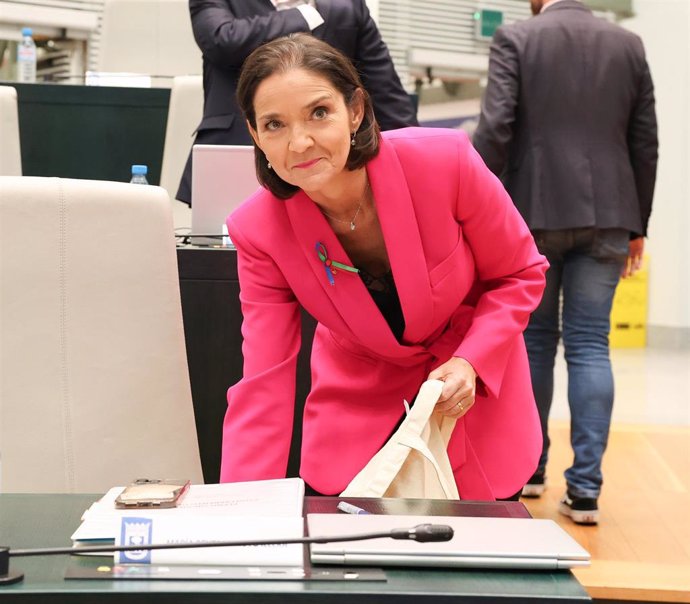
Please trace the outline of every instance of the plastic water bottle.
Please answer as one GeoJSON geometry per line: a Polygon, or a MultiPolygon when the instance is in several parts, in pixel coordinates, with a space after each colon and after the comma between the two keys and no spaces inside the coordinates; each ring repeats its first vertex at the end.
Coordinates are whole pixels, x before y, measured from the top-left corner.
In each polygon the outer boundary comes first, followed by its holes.
{"type": "Polygon", "coordinates": [[[32,37],[32,28],[26,27],[21,30],[23,38],[17,49],[17,80],[21,83],[32,83],[36,82],[37,52],[35,43],[32,37]]]}
{"type": "Polygon", "coordinates": [[[132,176],[130,182],[130,183],[135,184],[142,184],[147,185],[149,184],[146,177],[148,169],[146,165],[131,165],[131,172],[132,176]]]}

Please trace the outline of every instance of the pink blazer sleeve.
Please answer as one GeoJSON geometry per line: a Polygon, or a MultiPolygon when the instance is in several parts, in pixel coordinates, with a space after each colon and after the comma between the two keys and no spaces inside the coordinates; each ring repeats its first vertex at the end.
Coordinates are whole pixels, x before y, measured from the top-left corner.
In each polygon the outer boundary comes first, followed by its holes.
{"type": "Polygon", "coordinates": [[[541,299],[548,262],[539,254],[530,231],[500,182],[486,167],[480,157],[469,143],[460,147],[459,163],[463,168],[459,185],[457,215],[463,229],[463,233],[473,252],[482,293],[478,298],[471,326],[454,355],[468,360],[492,395],[498,396],[507,364],[518,335],[524,331],[531,313],[541,299]]]}
{"type": "Polygon", "coordinates": [[[223,429],[223,445],[220,481],[226,482],[278,478],[283,478],[286,474],[293,422],[297,357],[301,341],[301,322],[298,303],[273,259],[255,249],[242,234],[231,218],[228,222],[230,235],[237,248],[238,271],[241,282],[240,300],[244,320],[242,326],[244,367],[242,380],[228,390],[228,406],[223,429]]]}

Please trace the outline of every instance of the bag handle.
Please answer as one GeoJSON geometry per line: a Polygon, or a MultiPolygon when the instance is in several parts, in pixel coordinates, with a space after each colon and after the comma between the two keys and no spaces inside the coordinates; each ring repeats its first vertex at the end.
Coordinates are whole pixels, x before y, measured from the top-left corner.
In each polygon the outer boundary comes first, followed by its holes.
{"type": "Polygon", "coordinates": [[[435,470],[444,493],[449,499],[458,498],[457,489],[455,482],[451,485],[448,477],[452,477],[453,473],[447,456],[442,457],[443,469],[435,455],[431,453],[430,447],[431,443],[422,438],[422,432],[426,426],[435,423],[438,428],[438,432],[431,431],[430,437],[440,439],[434,448],[441,448],[446,450],[456,424],[456,418],[444,416],[434,410],[442,392],[444,383],[439,380],[427,380],[421,386],[414,404],[410,409],[406,421],[406,429],[399,436],[399,442],[416,450],[421,454],[431,463],[435,470]]]}
{"type": "Polygon", "coordinates": [[[444,445],[446,449],[456,424],[456,418],[448,417],[435,412],[435,407],[441,395],[443,387],[443,382],[439,380],[427,380],[422,385],[417,396],[414,404],[410,409],[406,419],[410,432],[420,435],[424,427],[429,421],[436,421],[443,440],[444,445]]]}
{"type": "Polygon", "coordinates": [[[383,447],[355,477],[340,495],[347,496],[382,496],[394,477],[403,465],[410,449],[416,451],[429,461],[436,473],[441,488],[448,499],[458,499],[459,497],[452,470],[446,451],[456,420],[433,412],[443,389],[443,382],[436,380],[428,380],[422,384],[414,404],[396,432],[383,447]],[[431,449],[444,452],[438,459],[431,449]]]}
{"type": "MultiPolygon", "coordinates": [[[[434,443],[427,443],[421,436],[406,434],[401,437],[397,442],[416,451],[423,456],[433,467],[440,485],[447,499],[458,499],[459,497],[456,485],[454,481],[452,469],[447,456],[441,458],[442,462],[431,452],[431,445],[434,443]]],[[[431,431],[430,438],[438,437],[442,441],[442,434],[431,431]]],[[[445,448],[445,444],[441,442],[434,447],[445,448]]]]}

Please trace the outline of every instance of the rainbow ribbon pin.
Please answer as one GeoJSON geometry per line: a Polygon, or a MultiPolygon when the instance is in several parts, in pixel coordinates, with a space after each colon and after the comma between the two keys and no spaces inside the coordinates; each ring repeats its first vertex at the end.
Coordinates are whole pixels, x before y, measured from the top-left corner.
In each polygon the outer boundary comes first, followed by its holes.
{"type": "Polygon", "coordinates": [[[323,243],[317,242],[315,246],[316,251],[319,258],[324,265],[328,280],[331,286],[335,286],[334,275],[337,273],[336,269],[340,269],[354,273],[360,273],[359,269],[352,267],[330,259],[323,243]]]}

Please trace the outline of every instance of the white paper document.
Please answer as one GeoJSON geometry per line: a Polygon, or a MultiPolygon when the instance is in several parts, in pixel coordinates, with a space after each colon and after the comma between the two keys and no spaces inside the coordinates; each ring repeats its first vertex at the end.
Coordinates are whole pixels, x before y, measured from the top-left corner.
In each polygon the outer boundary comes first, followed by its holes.
{"type": "MultiPolygon", "coordinates": [[[[125,517],[121,519],[121,526],[116,539],[116,545],[182,544],[206,542],[295,539],[303,537],[303,519],[299,517],[239,517],[235,516],[189,517],[182,522],[170,515],[160,516],[155,513],[146,514],[141,511],[139,517],[125,517]]],[[[265,566],[303,566],[303,546],[299,544],[277,544],[272,545],[169,549],[157,550],[139,550],[115,553],[115,561],[119,564],[171,564],[265,566]]]]}
{"type": "Polygon", "coordinates": [[[122,517],[150,516],[154,518],[171,518],[180,525],[194,522],[196,518],[229,517],[294,518],[302,519],[304,492],[304,482],[298,478],[281,479],[235,483],[200,485],[192,485],[176,508],[158,509],[115,509],[115,499],[124,487],[112,488],[83,514],[82,523],[71,538],[75,545],[92,545],[97,542],[113,543],[120,530],[122,517]]]}

